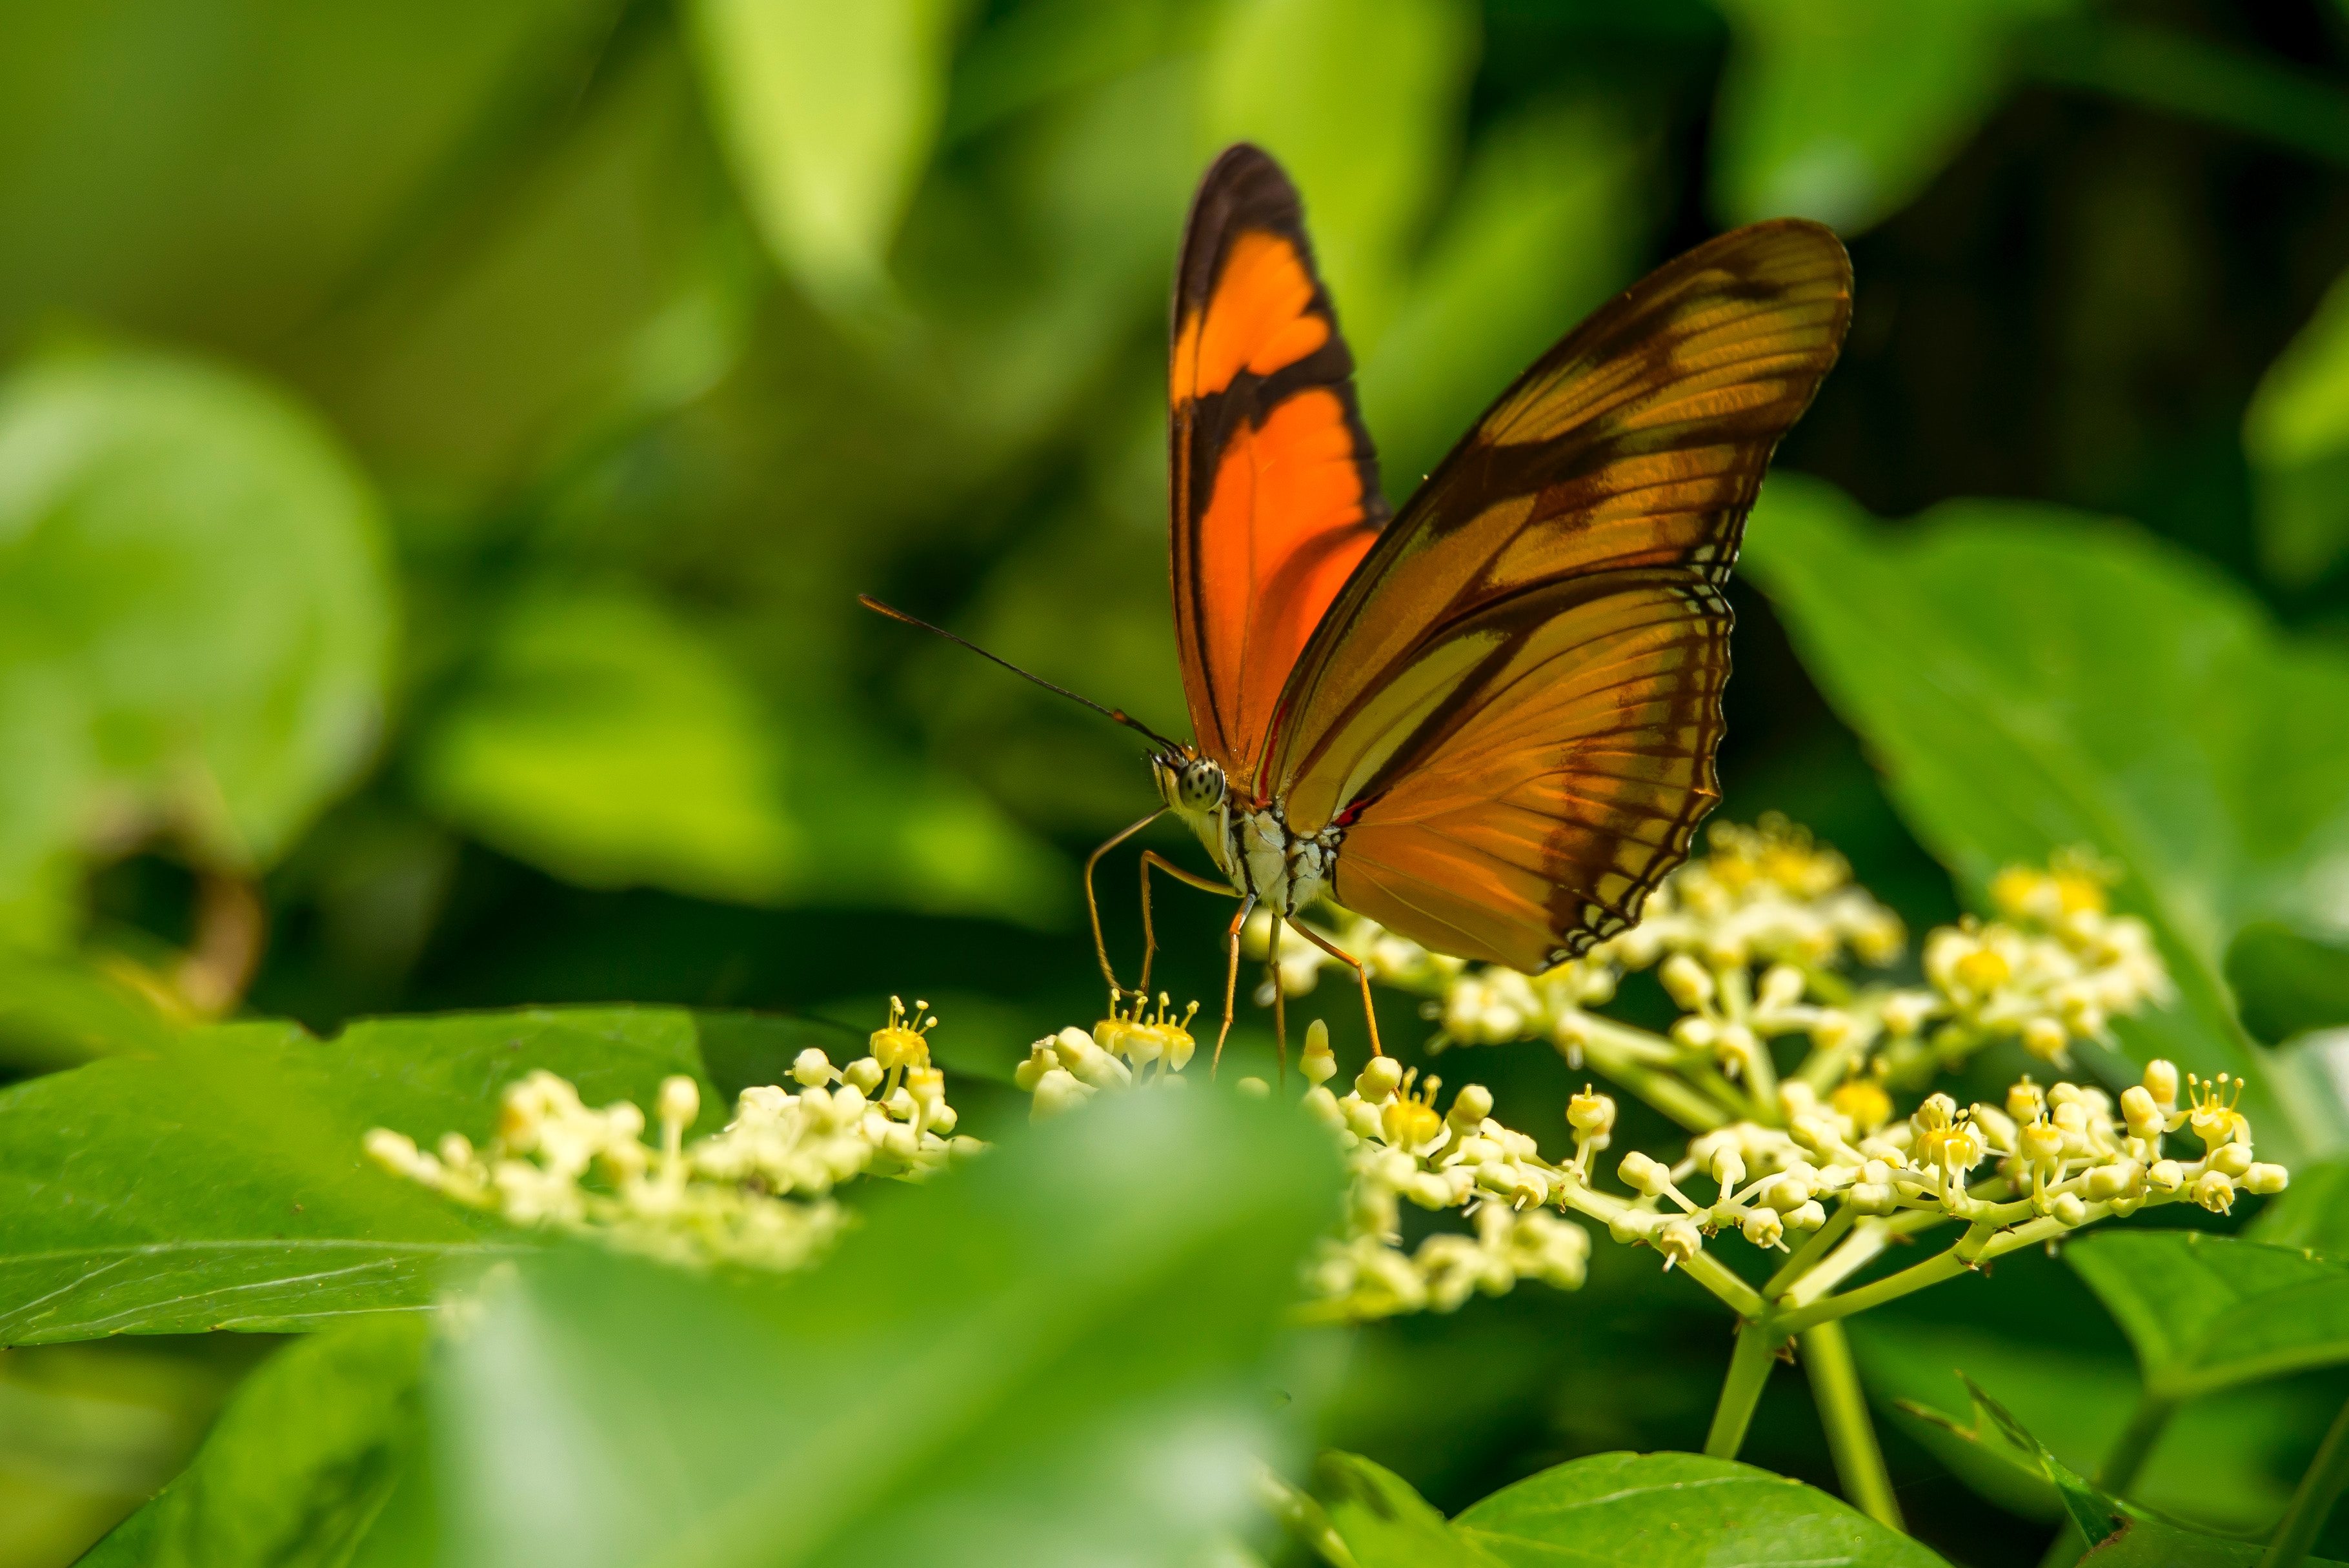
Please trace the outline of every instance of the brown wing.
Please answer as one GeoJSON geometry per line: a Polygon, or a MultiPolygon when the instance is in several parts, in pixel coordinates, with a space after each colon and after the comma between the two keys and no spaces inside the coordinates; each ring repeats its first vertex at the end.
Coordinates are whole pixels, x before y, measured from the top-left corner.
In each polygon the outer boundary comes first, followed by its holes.
{"type": "Polygon", "coordinates": [[[1298,194],[1269,155],[1245,144],[1224,152],[1204,179],[1192,211],[1176,282],[1170,373],[1172,568],[1176,628],[1186,696],[1199,746],[1246,791],[1261,763],[1271,717],[1299,654],[1387,519],[1371,448],[1356,408],[1351,360],[1306,242],[1298,194]]]}
{"type": "Polygon", "coordinates": [[[1539,970],[1630,924],[1656,882],[1684,857],[1696,825],[1713,803],[1731,612],[1721,594],[1773,448],[1807,405],[1837,356],[1850,315],[1849,262],[1830,230],[1783,220],[1733,232],[1667,264],[1577,328],[1507,391],[1430,480],[1350,580],[1299,660],[1275,717],[1270,783],[1295,830],[1344,825],[1333,887],[1339,901],[1439,950],[1539,970]]]}

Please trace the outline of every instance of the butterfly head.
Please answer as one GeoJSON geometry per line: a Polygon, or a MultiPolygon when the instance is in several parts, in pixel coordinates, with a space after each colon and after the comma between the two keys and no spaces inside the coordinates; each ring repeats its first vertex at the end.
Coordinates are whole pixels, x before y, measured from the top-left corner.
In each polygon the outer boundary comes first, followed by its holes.
{"type": "Polygon", "coordinates": [[[1163,799],[1180,814],[1194,818],[1211,815],[1225,804],[1228,789],[1226,778],[1221,766],[1186,748],[1177,751],[1162,751],[1151,755],[1153,775],[1163,799]]]}

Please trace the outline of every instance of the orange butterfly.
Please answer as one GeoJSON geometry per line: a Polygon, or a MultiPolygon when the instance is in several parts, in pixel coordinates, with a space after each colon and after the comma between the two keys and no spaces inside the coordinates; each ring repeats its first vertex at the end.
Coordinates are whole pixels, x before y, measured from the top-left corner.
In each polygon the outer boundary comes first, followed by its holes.
{"type": "MultiPolygon", "coordinates": [[[[1268,154],[1243,143],[1217,159],[1195,198],[1175,284],[1170,384],[1173,598],[1194,746],[1169,741],[1115,710],[1101,709],[1150,737],[1161,808],[1097,850],[1085,867],[1088,903],[1100,857],[1170,810],[1196,831],[1228,887],[1143,854],[1144,990],[1152,950],[1147,879],[1153,867],[1242,902],[1230,927],[1222,1044],[1232,1022],[1241,928],[1260,905],[1281,925],[1325,896],[1435,951],[1538,972],[1631,925],[1713,804],[1732,614],[1723,593],[1772,449],[1806,407],[1836,358],[1850,316],[1851,269],[1832,231],[1805,221],[1764,222],[1717,238],[1659,269],[1567,335],[1505,392],[1391,521],[1352,386],[1352,361],[1312,262],[1296,191],[1268,154]]],[[[1362,965],[1301,925],[1299,932],[1354,970],[1370,1009],[1362,965]]]]}

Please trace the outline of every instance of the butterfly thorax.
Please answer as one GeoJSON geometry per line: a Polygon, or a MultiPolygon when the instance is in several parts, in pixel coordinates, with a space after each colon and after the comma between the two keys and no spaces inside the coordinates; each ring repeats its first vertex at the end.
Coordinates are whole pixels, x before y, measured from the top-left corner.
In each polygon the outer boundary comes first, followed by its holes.
{"type": "Polygon", "coordinates": [[[1283,915],[1294,915],[1328,894],[1342,830],[1334,825],[1309,835],[1293,832],[1278,800],[1261,806],[1235,799],[1220,765],[1186,749],[1184,753],[1152,756],[1153,776],[1166,804],[1190,827],[1236,889],[1283,915]]]}

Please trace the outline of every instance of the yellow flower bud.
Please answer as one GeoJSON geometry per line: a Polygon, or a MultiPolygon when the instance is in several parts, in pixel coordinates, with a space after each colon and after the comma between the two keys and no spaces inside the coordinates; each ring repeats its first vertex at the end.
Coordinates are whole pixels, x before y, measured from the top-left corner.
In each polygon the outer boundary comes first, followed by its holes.
{"type": "Polygon", "coordinates": [[[1355,1079],[1355,1091],[1363,1100],[1374,1103],[1385,1100],[1396,1091],[1402,1080],[1402,1068],[1392,1057],[1373,1057],[1355,1079]]]}
{"type": "Polygon", "coordinates": [[[1851,1079],[1838,1087],[1829,1098],[1829,1103],[1838,1112],[1848,1118],[1858,1134],[1864,1137],[1877,1130],[1890,1119],[1894,1109],[1890,1098],[1881,1085],[1868,1079],[1851,1079]]]}
{"type": "Polygon", "coordinates": [[[1300,1060],[1300,1070],[1309,1082],[1316,1086],[1325,1084],[1336,1073],[1337,1066],[1330,1043],[1329,1027],[1324,1020],[1317,1018],[1309,1023],[1300,1060]]]}

